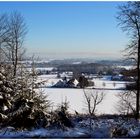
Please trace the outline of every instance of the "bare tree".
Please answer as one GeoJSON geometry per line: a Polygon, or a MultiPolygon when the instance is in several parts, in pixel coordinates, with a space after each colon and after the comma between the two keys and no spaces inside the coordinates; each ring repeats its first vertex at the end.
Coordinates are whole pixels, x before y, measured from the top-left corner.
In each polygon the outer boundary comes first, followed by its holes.
{"type": "Polygon", "coordinates": [[[14,12],[9,15],[8,24],[8,31],[9,29],[8,37],[6,41],[6,43],[5,47],[7,48],[8,52],[7,51],[9,58],[9,60],[12,61],[13,67],[13,76],[16,76],[17,72],[18,60],[19,62],[22,58],[22,54],[23,56],[25,49],[24,51],[23,45],[26,33],[27,33],[27,29],[26,25],[24,21],[24,19],[21,14],[17,12],[14,12]]]}
{"type": "Polygon", "coordinates": [[[86,89],[83,90],[86,101],[87,106],[88,108],[88,112],[91,116],[95,115],[96,109],[98,105],[102,102],[105,96],[104,92],[100,92],[93,89],[87,89],[85,90],[86,89]]]}
{"type": "Polygon", "coordinates": [[[131,115],[136,113],[136,109],[135,108],[136,104],[135,99],[136,101],[136,93],[133,91],[125,91],[127,92],[122,92],[117,95],[118,98],[120,99],[117,105],[116,109],[122,114],[126,115],[130,115],[131,113],[131,115]]]}
{"type": "Polygon", "coordinates": [[[105,96],[106,95],[102,92],[97,91],[93,89],[85,89],[87,90],[83,89],[85,99],[89,115],[90,119],[90,131],[92,128],[92,118],[95,114],[97,107],[103,100],[105,96]]]}
{"type": "Polygon", "coordinates": [[[117,18],[120,26],[124,32],[127,32],[131,39],[131,41],[130,45],[126,48],[128,55],[127,55],[129,59],[134,59],[137,65],[137,82],[136,80],[137,86],[136,103],[136,112],[135,116],[137,120],[139,116],[139,97],[140,91],[139,93],[140,87],[140,2],[138,1],[134,1],[132,2],[128,2],[123,5],[119,6],[119,10],[117,18]]]}

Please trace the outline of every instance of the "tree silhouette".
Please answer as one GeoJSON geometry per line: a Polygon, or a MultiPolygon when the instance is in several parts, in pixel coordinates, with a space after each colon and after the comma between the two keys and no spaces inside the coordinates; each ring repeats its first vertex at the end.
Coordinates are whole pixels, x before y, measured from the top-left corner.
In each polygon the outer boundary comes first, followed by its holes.
{"type": "Polygon", "coordinates": [[[136,112],[135,116],[137,120],[139,116],[139,97],[140,91],[139,93],[140,85],[140,2],[138,1],[134,1],[132,2],[128,2],[123,5],[119,6],[119,10],[117,18],[119,23],[119,25],[122,29],[122,30],[128,34],[131,39],[131,42],[126,49],[127,53],[127,58],[135,60],[135,61],[137,65],[137,80],[136,82],[137,86],[136,103],[136,112]]]}

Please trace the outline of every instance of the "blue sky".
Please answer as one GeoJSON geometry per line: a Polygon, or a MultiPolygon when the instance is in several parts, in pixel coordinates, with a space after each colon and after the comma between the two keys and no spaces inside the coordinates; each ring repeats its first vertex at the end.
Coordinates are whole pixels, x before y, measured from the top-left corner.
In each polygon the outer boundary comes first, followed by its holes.
{"type": "Polygon", "coordinates": [[[113,59],[122,57],[122,51],[125,47],[128,41],[127,36],[123,33],[119,27],[117,27],[117,22],[115,17],[118,10],[117,6],[123,3],[121,2],[61,2],[24,2],[18,1],[20,2],[0,2],[0,9],[1,13],[14,11],[15,10],[21,12],[25,19],[29,31],[26,37],[25,48],[26,46],[28,54],[35,54],[40,56],[52,58],[93,58],[106,59],[111,58],[113,59]]]}

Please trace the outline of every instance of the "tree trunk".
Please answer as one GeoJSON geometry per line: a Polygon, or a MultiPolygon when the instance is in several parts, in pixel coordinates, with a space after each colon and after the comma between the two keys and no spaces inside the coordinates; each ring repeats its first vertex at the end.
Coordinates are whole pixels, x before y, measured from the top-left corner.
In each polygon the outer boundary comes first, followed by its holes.
{"type": "Polygon", "coordinates": [[[16,37],[16,41],[15,52],[15,58],[14,71],[14,75],[15,77],[17,73],[17,69],[18,57],[18,42],[16,37]]]}
{"type": "Polygon", "coordinates": [[[136,76],[138,76],[137,81],[137,89],[136,102],[136,119],[140,118],[139,117],[139,101],[140,87],[140,38],[139,36],[138,45],[138,55],[137,68],[138,75],[136,76]]]}

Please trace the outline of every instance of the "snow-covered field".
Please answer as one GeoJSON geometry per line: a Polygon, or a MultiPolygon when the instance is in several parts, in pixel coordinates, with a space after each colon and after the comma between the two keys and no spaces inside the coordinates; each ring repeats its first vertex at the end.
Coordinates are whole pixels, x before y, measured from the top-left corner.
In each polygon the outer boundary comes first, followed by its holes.
{"type": "MultiPolygon", "coordinates": [[[[69,102],[69,112],[71,113],[75,113],[75,111],[79,112],[80,113],[87,113],[87,110],[85,98],[84,94],[83,89],[77,89],[59,88],[43,88],[44,93],[48,95],[48,99],[53,103],[53,109],[56,109],[58,105],[59,104],[60,104],[66,100],[69,102]]],[[[116,106],[118,102],[118,98],[117,97],[118,93],[123,92],[119,90],[96,90],[90,89],[94,92],[103,92],[105,93],[105,97],[102,103],[97,106],[97,114],[111,114],[118,113],[116,106]]]]}
{"type": "Polygon", "coordinates": [[[120,68],[126,68],[124,69],[129,70],[136,67],[134,66],[124,66],[120,65],[122,66],[116,66],[120,68]]]}
{"type": "Polygon", "coordinates": [[[95,82],[94,88],[99,89],[97,88],[104,89],[109,89],[116,90],[114,89],[118,90],[125,89],[127,83],[131,83],[130,82],[122,81],[110,81],[99,79],[93,80],[94,84],[95,82]]]}
{"type": "MultiPolygon", "coordinates": [[[[53,67],[49,67],[41,68],[43,67],[39,67],[35,68],[37,72],[39,70],[42,71],[51,71],[55,68],[53,67]]],[[[26,68],[30,71],[33,69],[31,68],[26,68]]]]}
{"type": "MultiPolygon", "coordinates": [[[[56,109],[58,105],[59,104],[60,104],[66,100],[69,102],[69,112],[71,113],[75,113],[75,111],[79,112],[80,113],[86,113],[87,111],[86,103],[84,94],[83,89],[71,88],[48,88],[50,87],[58,82],[60,79],[57,78],[57,75],[42,75],[38,77],[38,81],[45,81],[45,84],[41,87],[44,87],[41,89],[45,92],[44,93],[48,95],[48,99],[53,103],[52,108],[52,109],[56,109]]],[[[99,92],[99,93],[103,92],[105,95],[105,97],[102,103],[97,106],[97,114],[115,114],[119,113],[116,107],[119,101],[118,97],[116,96],[120,93],[124,91],[123,90],[128,82],[124,81],[111,81],[109,78],[109,76],[106,76],[101,79],[98,78],[91,80],[94,81],[94,88],[96,89],[88,89],[91,90],[93,92],[99,92]]]]}
{"type": "Polygon", "coordinates": [[[61,79],[57,78],[56,79],[57,75],[55,74],[51,74],[47,75],[42,75],[38,76],[37,82],[42,82],[42,80],[44,84],[40,86],[43,87],[49,87],[53,85],[59,81],[61,79]]]}
{"type": "MultiPolygon", "coordinates": [[[[110,80],[110,76],[105,76],[102,78],[93,78],[93,80],[92,80],[94,83],[94,88],[95,88],[99,89],[97,88],[104,89],[110,89],[108,90],[112,89],[114,90],[116,89],[118,90],[125,89],[126,85],[127,84],[131,82],[123,81],[112,81],[110,80]]],[[[61,80],[61,78],[57,78],[57,75],[55,74],[50,74],[48,75],[42,75],[38,76],[38,82],[44,81],[44,84],[41,86],[46,88],[47,87],[53,86],[55,84],[60,80],[61,80]]]]}

